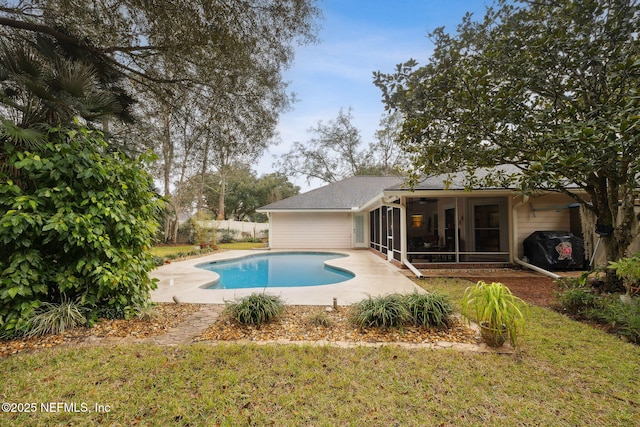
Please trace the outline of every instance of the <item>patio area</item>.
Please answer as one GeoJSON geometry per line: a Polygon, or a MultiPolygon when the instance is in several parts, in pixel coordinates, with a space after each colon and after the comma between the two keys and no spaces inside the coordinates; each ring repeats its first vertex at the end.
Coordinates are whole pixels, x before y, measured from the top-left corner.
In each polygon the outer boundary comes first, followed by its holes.
{"type": "MultiPolygon", "coordinates": [[[[349,305],[371,296],[377,296],[396,293],[424,292],[398,268],[367,250],[326,250],[330,252],[344,254],[348,257],[328,261],[328,264],[350,271],[355,274],[354,278],[337,284],[286,288],[267,288],[266,293],[281,296],[288,305],[332,305],[335,297],[339,305],[349,305]]],[[[255,250],[253,251],[226,251],[203,257],[163,265],[150,273],[152,277],[159,279],[158,288],[152,292],[152,300],[156,302],[170,302],[177,298],[180,302],[220,304],[258,292],[262,292],[264,288],[232,289],[205,289],[201,287],[213,282],[218,278],[216,273],[195,267],[200,264],[258,254],[295,251],[274,251],[255,250]]]]}

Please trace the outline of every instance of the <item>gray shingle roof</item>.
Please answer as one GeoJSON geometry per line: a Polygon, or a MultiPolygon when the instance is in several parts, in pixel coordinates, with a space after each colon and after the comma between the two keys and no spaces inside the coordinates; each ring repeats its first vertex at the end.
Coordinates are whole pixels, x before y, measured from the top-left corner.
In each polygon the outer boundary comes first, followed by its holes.
{"type": "Polygon", "coordinates": [[[286,199],[261,207],[258,211],[297,210],[350,210],[354,207],[360,207],[371,200],[385,189],[399,185],[404,181],[400,178],[396,177],[364,176],[355,176],[286,199]]]}
{"type": "MultiPolygon", "coordinates": [[[[461,172],[454,174],[441,174],[428,177],[422,180],[416,184],[413,190],[444,190],[445,186],[449,190],[466,190],[466,183],[465,174],[461,172]],[[445,185],[445,181],[450,181],[448,186],[445,185]]],[[[502,165],[492,168],[481,168],[475,171],[475,177],[478,179],[483,179],[490,173],[495,173],[498,171],[504,174],[518,174],[519,172],[515,166],[509,165],[502,165]]],[[[410,191],[402,182],[391,188],[384,188],[387,190],[403,190],[410,191]]],[[[490,187],[474,188],[474,190],[486,190],[495,189],[506,190],[510,188],[497,186],[495,187],[490,187]]]]}

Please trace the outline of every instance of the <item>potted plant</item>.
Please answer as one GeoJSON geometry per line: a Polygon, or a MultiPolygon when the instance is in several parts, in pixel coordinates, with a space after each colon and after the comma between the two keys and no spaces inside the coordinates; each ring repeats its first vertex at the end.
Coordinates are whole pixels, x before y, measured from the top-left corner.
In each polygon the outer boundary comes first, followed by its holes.
{"type": "Polygon", "coordinates": [[[518,335],[523,329],[528,307],[524,301],[515,295],[503,284],[499,282],[493,282],[489,284],[479,280],[475,285],[468,287],[465,291],[462,302],[462,314],[466,316],[469,322],[472,316],[478,322],[483,339],[489,346],[500,347],[508,339],[511,345],[515,348],[518,335]]]}

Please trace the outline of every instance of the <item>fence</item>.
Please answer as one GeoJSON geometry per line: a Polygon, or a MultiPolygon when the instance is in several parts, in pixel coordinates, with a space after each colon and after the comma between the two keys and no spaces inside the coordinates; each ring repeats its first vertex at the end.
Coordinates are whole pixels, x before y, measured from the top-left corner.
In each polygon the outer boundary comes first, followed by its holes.
{"type": "Polygon", "coordinates": [[[212,220],[210,221],[202,221],[202,225],[207,228],[214,228],[221,232],[225,230],[229,231],[234,230],[242,237],[247,237],[260,238],[267,237],[268,233],[268,223],[247,222],[230,220],[212,220]]]}

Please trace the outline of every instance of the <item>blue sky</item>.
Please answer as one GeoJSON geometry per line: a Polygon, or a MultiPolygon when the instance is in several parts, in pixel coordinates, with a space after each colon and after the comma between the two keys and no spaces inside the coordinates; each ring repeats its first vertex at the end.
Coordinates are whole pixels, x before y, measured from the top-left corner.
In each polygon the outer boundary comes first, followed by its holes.
{"type": "MultiPolygon", "coordinates": [[[[277,156],[287,152],[294,141],[306,142],[313,136],[307,131],[321,120],[325,123],[336,118],[341,107],[346,111],[351,106],[354,125],[360,130],[363,147],[374,140],[374,135],[384,111],[380,90],[374,86],[372,75],[373,71],[392,72],[397,64],[412,58],[424,65],[432,53],[432,44],[427,35],[440,25],[452,34],[466,12],[473,12],[475,19],[480,19],[490,1],[472,0],[319,0],[318,5],[324,13],[317,45],[298,47],[294,64],[285,74],[285,80],[289,82],[289,90],[295,93],[298,100],[290,111],[282,115],[278,128],[281,141],[279,145],[271,147],[256,166],[259,175],[274,172],[273,164],[277,156]]],[[[291,179],[305,191],[323,184],[317,181],[307,185],[305,178],[291,179]]]]}

